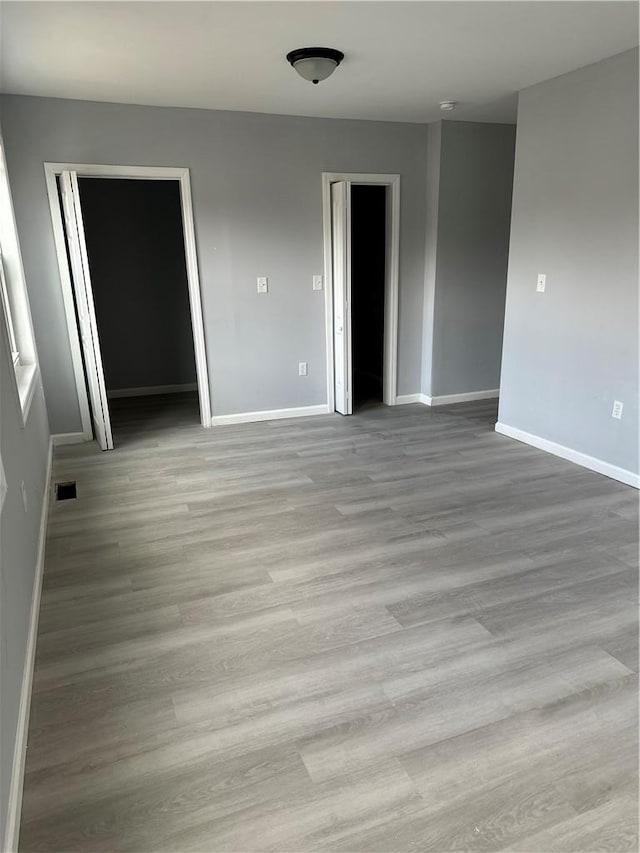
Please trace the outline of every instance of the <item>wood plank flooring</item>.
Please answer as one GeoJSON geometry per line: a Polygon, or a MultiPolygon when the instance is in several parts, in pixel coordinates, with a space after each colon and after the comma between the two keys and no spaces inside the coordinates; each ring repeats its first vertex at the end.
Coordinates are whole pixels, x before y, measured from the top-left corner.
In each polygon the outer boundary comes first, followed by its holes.
{"type": "Polygon", "coordinates": [[[637,682],[637,491],[494,433],[495,402],[445,407],[368,407],[352,418],[330,416],[201,430],[193,397],[186,396],[172,408],[165,400],[118,401],[114,408],[115,451],[101,454],[93,444],[56,449],[53,480],[77,480],[78,499],[51,506],[31,716],[20,849],[24,851],[380,851],[621,851],[638,849],[637,682]]]}

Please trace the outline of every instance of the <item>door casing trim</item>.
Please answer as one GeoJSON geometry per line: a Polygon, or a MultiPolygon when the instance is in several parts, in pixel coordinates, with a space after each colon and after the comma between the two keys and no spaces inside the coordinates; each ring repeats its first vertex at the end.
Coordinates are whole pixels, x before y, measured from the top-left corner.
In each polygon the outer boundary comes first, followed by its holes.
{"type": "Polygon", "coordinates": [[[127,166],[44,162],[44,170],[55,245],[61,284],[67,329],[84,440],[91,440],[92,429],[89,404],[75,310],[73,285],[68,265],[63,221],[58,198],[57,177],[64,171],[76,172],[79,177],[120,178],[155,180],[175,180],[179,181],[185,254],[200,410],[200,419],[203,427],[211,427],[211,400],[197,259],[195,233],[189,169],[180,167],[127,166]]]}
{"type": "Polygon", "coordinates": [[[400,176],[396,174],[374,174],[323,172],[322,177],[323,230],[325,300],[327,409],[332,413],[335,409],[333,300],[332,252],[331,247],[331,183],[345,181],[353,185],[374,185],[387,187],[387,197],[390,202],[387,206],[385,291],[383,363],[383,404],[396,405],[397,393],[398,327],[399,253],[400,221],[400,176]]]}

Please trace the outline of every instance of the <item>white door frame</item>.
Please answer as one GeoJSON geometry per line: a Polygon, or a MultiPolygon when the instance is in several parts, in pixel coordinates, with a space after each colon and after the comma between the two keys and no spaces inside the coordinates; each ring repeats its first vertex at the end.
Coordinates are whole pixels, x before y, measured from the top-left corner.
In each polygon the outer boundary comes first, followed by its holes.
{"type": "Polygon", "coordinates": [[[68,264],[64,229],[58,194],[57,177],[64,171],[71,171],[82,177],[146,179],[151,180],[179,180],[186,265],[201,420],[202,427],[211,427],[211,401],[206,352],[196,247],[189,169],[176,167],[118,166],[44,162],[44,169],[67,326],[84,439],[89,441],[93,437],[88,398],[75,311],[73,285],[68,264]]]}
{"type": "Polygon", "coordinates": [[[346,181],[353,185],[373,185],[389,187],[388,196],[390,203],[387,207],[386,252],[383,363],[383,403],[387,405],[397,405],[397,357],[400,212],[400,175],[393,174],[327,173],[322,173],[323,229],[324,253],[326,348],[327,358],[327,404],[330,412],[335,411],[333,301],[331,207],[331,184],[340,181],[346,181]]]}

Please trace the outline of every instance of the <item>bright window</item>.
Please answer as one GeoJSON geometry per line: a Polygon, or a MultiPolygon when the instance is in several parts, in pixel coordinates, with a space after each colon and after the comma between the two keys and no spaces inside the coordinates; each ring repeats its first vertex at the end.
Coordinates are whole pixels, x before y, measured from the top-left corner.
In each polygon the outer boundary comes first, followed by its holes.
{"type": "Polygon", "coordinates": [[[14,367],[19,363],[19,353],[11,311],[10,309],[6,278],[4,270],[4,261],[2,256],[1,245],[0,247],[0,296],[2,300],[2,308],[4,312],[12,358],[14,367]]]}
{"type": "Polygon", "coordinates": [[[26,420],[37,381],[37,359],[25,281],[4,155],[4,148],[0,139],[0,301],[15,374],[16,384],[24,421],[26,420]]]}

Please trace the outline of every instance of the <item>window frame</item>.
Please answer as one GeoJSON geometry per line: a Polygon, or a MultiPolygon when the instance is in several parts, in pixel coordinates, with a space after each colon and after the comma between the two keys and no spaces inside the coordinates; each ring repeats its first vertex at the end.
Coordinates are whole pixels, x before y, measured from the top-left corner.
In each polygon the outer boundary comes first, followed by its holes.
{"type": "Polygon", "coordinates": [[[23,427],[27,420],[40,374],[30,309],[7,169],[4,143],[0,135],[0,301],[7,338],[7,350],[13,367],[14,385],[22,415],[23,427]]]}
{"type": "Polygon", "coordinates": [[[8,489],[4,467],[1,454],[0,452],[0,514],[1,514],[8,489]]]}
{"type": "Polygon", "coordinates": [[[8,290],[4,268],[4,261],[1,244],[0,246],[0,297],[2,304],[12,360],[14,368],[19,364],[20,356],[10,307],[8,290]]]}

